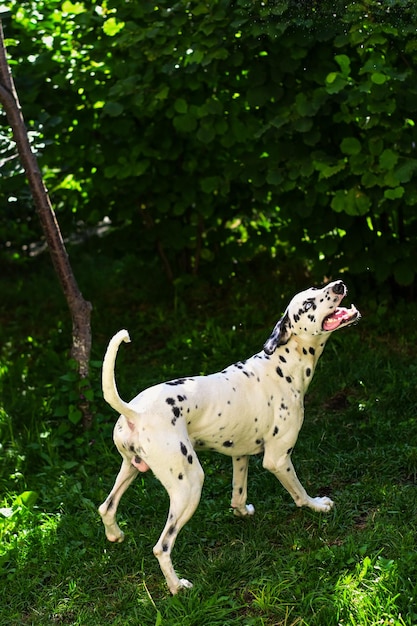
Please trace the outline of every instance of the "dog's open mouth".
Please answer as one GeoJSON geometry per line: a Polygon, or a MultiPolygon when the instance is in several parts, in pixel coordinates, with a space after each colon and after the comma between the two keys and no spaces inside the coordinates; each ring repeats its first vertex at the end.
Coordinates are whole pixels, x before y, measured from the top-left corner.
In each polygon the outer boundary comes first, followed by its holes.
{"type": "Polygon", "coordinates": [[[360,313],[353,304],[349,309],[343,307],[339,307],[333,312],[324,319],[322,326],[323,330],[328,331],[332,331],[340,327],[340,326],[352,323],[360,318],[360,313]]]}

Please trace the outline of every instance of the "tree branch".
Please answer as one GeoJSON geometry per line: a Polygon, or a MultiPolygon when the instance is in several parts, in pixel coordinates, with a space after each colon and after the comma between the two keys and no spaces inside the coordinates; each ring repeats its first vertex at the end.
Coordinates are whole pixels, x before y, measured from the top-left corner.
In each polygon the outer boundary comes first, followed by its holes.
{"type": "MultiPolygon", "coordinates": [[[[19,156],[27,177],[32,196],[41,225],[50,253],[53,265],[64,293],[72,318],[72,344],[71,355],[78,363],[79,373],[82,378],[88,377],[91,346],[91,325],[90,321],[92,306],[82,296],[73,273],[61,233],[36,157],[31,148],[20,104],[10,69],[7,61],[2,24],[0,18],[0,102],[4,108],[11,127],[19,156]]],[[[84,427],[91,427],[92,418],[85,410],[85,399],[81,399],[84,407],[84,427]]]]}

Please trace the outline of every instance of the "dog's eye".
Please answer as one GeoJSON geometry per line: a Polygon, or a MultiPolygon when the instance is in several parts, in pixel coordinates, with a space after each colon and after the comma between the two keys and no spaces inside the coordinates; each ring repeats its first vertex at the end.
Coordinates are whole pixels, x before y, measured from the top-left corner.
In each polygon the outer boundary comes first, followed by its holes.
{"type": "Polygon", "coordinates": [[[305,307],[304,305],[304,310],[307,311],[313,306],[313,304],[310,300],[310,302],[306,302],[305,307]]]}

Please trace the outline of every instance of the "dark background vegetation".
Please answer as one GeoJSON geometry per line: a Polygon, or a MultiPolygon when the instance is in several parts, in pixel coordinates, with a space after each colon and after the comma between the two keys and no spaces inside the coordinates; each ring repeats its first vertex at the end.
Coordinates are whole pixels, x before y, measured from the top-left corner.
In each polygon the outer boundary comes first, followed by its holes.
{"type": "MultiPolygon", "coordinates": [[[[62,228],[67,235],[95,226],[107,217],[119,231],[119,246],[138,257],[157,254],[170,281],[198,274],[216,284],[243,270],[249,261],[274,262],[275,267],[307,269],[316,280],[348,270],[361,283],[383,289],[414,284],[416,268],[416,127],[416,3],[398,0],[354,2],[227,1],[70,3],[53,0],[11,3],[15,17],[7,29],[12,66],[25,115],[62,228]]],[[[39,240],[39,230],[19,167],[7,138],[7,124],[3,116],[3,173],[1,191],[3,256],[22,255],[22,248],[39,240]]]]}
{"type": "Polygon", "coordinates": [[[7,3],[12,19],[3,21],[10,62],[29,132],[84,296],[93,303],[93,343],[89,397],[96,421],[90,434],[81,432],[78,373],[68,357],[72,325],[49,258],[4,113],[0,112],[0,253],[3,269],[0,284],[0,624],[142,625],[252,624],[257,625],[415,625],[417,432],[416,427],[416,213],[417,5],[412,1],[314,2],[220,0],[180,2],[112,1],[97,3],[39,0],[7,3]],[[349,286],[349,296],[363,313],[361,324],[332,336],[320,363],[307,400],[307,418],[294,457],[301,479],[312,495],[331,495],[338,505],[329,517],[298,510],[257,458],[251,463],[250,492],[258,514],[245,525],[229,513],[230,460],[201,455],[207,477],[201,507],[178,540],[173,561],[196,588],[179,598],[169,598],[152,551],[168,510],[164,492],[152,476],[141,477],[122,503],[119,517],[128,537],[123,546],[108,547],[96,509],[111,487],[120,460],[110,438],[116,415],[101,401],[100,364],[109,337],[123,326],[129,329],[133,343],[120,351],[117,374],[121,394],[127,398],[162,379],[213,371],[258,351],[292,295],[301,288],[341,276],[349,286]]]}

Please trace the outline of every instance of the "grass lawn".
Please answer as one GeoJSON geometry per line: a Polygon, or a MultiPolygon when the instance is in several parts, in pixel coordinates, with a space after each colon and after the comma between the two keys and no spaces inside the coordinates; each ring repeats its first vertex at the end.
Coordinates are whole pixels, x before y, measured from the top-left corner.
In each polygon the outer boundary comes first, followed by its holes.
{"type": "Polygon", "coordinates": [[[122,545],[107,543],[97,508],[111,488],[119,466],[119,457],[110,437],[116,414],[100,399],[99,366],[109,336],[124,326],[129,329],[133,343],[121,348],[117,374],[121,396],[128,398],[149,384],[177,376],[214,371],[258,351],[295,290],[291,285],[276,286],[276,294],[253,284],[240,285],[229,294],[200,291],[187,300],[166,295],[150,298],[151,289],[139,275],[123,282],[123,273],[117,265],[101,266],[100,276],[93,272],[95,260],[85,253],[79,268],[84,295],[93,301],[94,360],[92,383],[95,394],[96,429],[85,437],[71,421],[69,408],[74,402],[74,381],[65,356],[70,341],[66,311],[47,260],[39,260],[30,268],[20,268],[1,282],[0,433],[0,623],[9,626],[63,624],[82,626],[186,626],[242,624],[272,626],[417,625],[417,531],[416,305],[399,304],[384,313],[362,294],[354,302],[364,315],[360,325],[333,334],[320,361],[306,401],[306,418],[292,459],[299,476],[310,495],[330,495],[337,505],[329,515],[298,509],[274,477],[263,469],[260,456],[250,459],[249,498],[256,510],[254,518],[239,520],[230,511],[231,460],[219,455],[201,454],[206,476],[201,505],[178,539],[172,557],[178,573],[194,582],[194,588],[171,598],[152,550],[165,523],[168,506],[166,493],[150,472],[140,476],[121,501],[118,520],[127,537],[122,545]]]}

